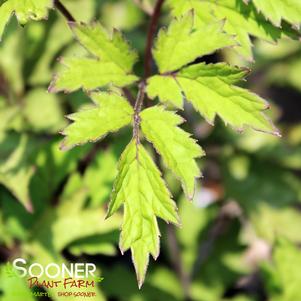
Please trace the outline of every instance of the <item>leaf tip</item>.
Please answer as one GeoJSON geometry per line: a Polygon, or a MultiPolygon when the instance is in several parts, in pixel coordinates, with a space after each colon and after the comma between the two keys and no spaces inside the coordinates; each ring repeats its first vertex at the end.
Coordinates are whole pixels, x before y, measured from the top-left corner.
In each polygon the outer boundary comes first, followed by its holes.
{"type": "Polygon", "coordinates": [[[54,93],[58,92],[56,88],[55,89],[55,84],[56,80],[54,78],[53,80],[50,84],[47,90],[48,93],[54,93]]]}
{"type": "Polygon", "coordinates": [[[63,151],[67,151],[71,149],[72,148],[69,144],[68,146],[65,140],[67,139],[64,139],[61,143],[59,147],[60,150],[63,151]]]}
{"type": "Polygon", "coordinates": [[[77,22],[73,21],[69,21],[67,22],[69,26],[73,31],[73,27],[74,29],[77,25],[77,22]]]}
{"type": "Polygon", "coordinates": [[[33,206],[31,200],[28,200],[28,202],[26,202],[24,206],[27,212],[31,213],[32,215],[34,212],[33,206]]]}

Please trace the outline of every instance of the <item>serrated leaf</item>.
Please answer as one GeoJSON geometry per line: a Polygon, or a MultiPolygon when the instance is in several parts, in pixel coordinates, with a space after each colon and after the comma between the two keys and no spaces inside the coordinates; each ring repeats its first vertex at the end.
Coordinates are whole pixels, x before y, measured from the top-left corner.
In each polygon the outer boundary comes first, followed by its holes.
{"type": "MultiPolygon", "coordinates": [[[[183,108],[183,101],[185,96],[181,90],[181,88],[175,77],[166,75],[166,76],[155,75],[148,79],[147,92],[148,96],[152,99],[159,97],[160,101],[164,103],[169,103],[173,104],[176,108],[183,108]]],[[[220,79],[229,84],[234,84],[242,79],[249,71],[245,69],[234,68],[228,65],[219,63],[217,64],[210,64],[211,68],[205,68],[203,69],[199,68],[189,70],[191,73],[195,72],[197,76],[218,76],[220,79]]]]}
{"type": "Polygon", "coordinates": [[[124,97],[116,93],[96,92],[91,94],[91,98],[95,104],[92,108],[86,109],[70,115],[67,117],[74,122],[65,129],[62,133],[66,137],[62,143],[62,149],[68,149],[73,147],[73,146],[95,141],[100,139],[110,132],[114,132],[127,125],[131,122],[134,112],[131,106],[124,97]]]}
{"type": "MultiPolygon", "coordinates": [[[[215,64],[209,64],[201,63],[184,68],[176,73],[169,76],[174,79],[180,87],[179,90],[184,94],[187,101],[191,102],[195,109],[200,112],[209,123],[213,124],[216,115],[218,115],[223,119],[225,123],[230,125],[239,130],[243,130],[245,126],[249,126],[257,130],[274,134],[279,136],[279,133],[265,116],[262,111],[268,108],[267,103],[261,98],[245,89],[232,85],[246,74],[246,70],[242,70],[236,67],[231,67],[223,63],[215,64]]],[[[152,77],[147,81],[151,86],[151,92],[153,93],[154,88],[152,84],[152,77]]],[[[161,95],[161,88],[157,87],[157,95],[161,95]]],[[[173,105],[179,105],[176,101],[173,105]]],[[[155,79],[158,81],[158,77],[155,79]]]]}
{"type": "Polygon", "coordinates": [[[90,52],[94,55],[99,58],[104,62],[113,62],[123,70],[127,72],[131,72],[134,65],[138,58],[138,56],[136,52],[130,49],[130,47],[119,31],[116,30],[115,29],[111,37],[105,28],[100,25],[101,24],[96,22],[92,25],[88,25],[73,23],[69,23],[73,32],[80,43],[90,52]]]}
{"type": "Polygon", "coordinates": [[[64,58],[61,62],[65,65],[66,69],[57,74],[54,80],[49,87],[49,92],[60,92],[58,91],[72,92],[81,88],[88,90],[95,90],[96,88],[106,86],[112,84],[121,87],[128,85],[137,80],[137,77],[133,75],[127,74],[113,62],[105,62],[88,58],[64,58]]]}
{"type": "Polygon", "coordinates": [[[24,25],[26,23],[30,20],[39,20],[47,18],[48,10],[50,8],[54,5],[52,0],[6,0],[0,7],[0,42],[2,37],[5,27],[8,22],[13,14],[15,14],[20,24],[24,25]]]}
{"type": "Polygon", "coordinates": [[[94,58],[88,58],[84,57],[76,58],[65,58],[61,61],[66,67],[57,74],[49,88],[50,92],[64,91],[69,92],[82,88],[88,90],[94,90],[98,88],[112,84],[119,87],[123,87],[136,81],[137,77],[131,73],[133,66],[137,59],[137,54],[130,49],[130,47],[118,31],[114,31],[112,38],[109,34],[98,22],[91,25],[80,24],[74,23],[70,23],[73,31],[76,37],[81,44],[94,58]]]}
{"type": "Polygon", "coordinates": [[[121,157],[119,164],[119,172],[114,184],[114,188],[107,215],[110,216],[116,212],[123,203],[124,209],[124,218],[120,241],[120,248],[122,252],[131,249],[134,264],[138,280],[139,286],[141,286],[144,280],[150,254],[156,259],[159,253],[159,238],[160,234],[157,223],[156,216],[161,218],[168,222],[178,224],[178,217],[175,204],[172,200],[158,169],[147,152],[141,144],[136,144],[136,141],[132,140],[127,147],[121,157]]]}
{"type": "Polygon", "coordinates": [[[252,0],[258,11],[263,13],[264,16],[268,19],[276,26],[281,27],[281,20],[285,20],[299,28],[301,21],[301,2],[298,0],[289,0],[285,1],[281,0],[252,0]]]}
{"type": "Polygon", "coordinates": [[[253,4],[251,2],[249,5],[245,4],[243,0],[201,0],[192,0],[188,1],[184,0],[169,0],[169,4],[173,10],[172,9],[173,16],[179,16],[184,14],[192,9],[195,11],[197,28],[202,27],[206,24],[219,20],[227,19],[224,28],[224,29],[228,34],[235,35],[235,39],[240,44],[234,48],[240,55],[249,60],[253,60],[252,49],[252,43],[249,35],[272,42],[276,41],[284,35],[292,33],[288,30],[280,29],[273,26],[269,21],[265,19],[263,15],[259,14],[253,4]]]}
{"type": "Polygon", "coordinates": [[[159,68],[160,73],[165,73],[174,71],[191,62],[197,58],[204,55],[209,54],[219,49],[226,47],[235,45],[235,41],[229,36],[222,32],[224,22],[218,22],[207,25],[205,25],[201,28],[194,29],[194,17],[193,12],[186,13],[186,15],[172,21],[167,30],[160,30],[153,52],[154,57],[159,68]]]}
{"type": "Polygon", "coordinates": [[[147,140],[151,142],[162,157],[164,162],[182,182],[183,189],[186,195],[189,199],[193,198],[195,187],[195,178],[200,177],[200,171],[196,163],[195,159],[204,155],[204,152],[194,139],[192,139],[188,133],[178,127],[183,121],[181,117],[175,113],[170,111],[165,111],[162,106],[155,106],[145,110],[140,114],[141,118],[141,128],[147,140]]]}
{"type": "Polygon", "coordinates": [[[184,95],[182,93],[180,87],[177,82],[173,77],[169,76],[164,76],[156,75],[151,77],[150,77],[147,82],[147,92],[148,96],[152,99],[159,97],[160,101],[164,103],[171,103],[177,107],[178,108],[182,108],[183,106],[184,95]]]}

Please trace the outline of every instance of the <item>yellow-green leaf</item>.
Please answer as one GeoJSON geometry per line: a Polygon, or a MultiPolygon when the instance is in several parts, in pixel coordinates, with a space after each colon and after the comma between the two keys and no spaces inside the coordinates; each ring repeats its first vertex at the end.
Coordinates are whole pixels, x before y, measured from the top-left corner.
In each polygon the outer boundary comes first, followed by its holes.
{"type": "Polygon", "coordinates": [[[48,14],[48,9],[53,6],[53,0],[6,0],[0,7],[0,42],[6,25],[10,19],[13,14],[15,14],[20,24],[24,24],[31,20],[37,20],[46,19],[48,14]]]}
{"type": "Polygon", "coordinates": [[[155,106],[145,110],[140,114],[141,118],[141,127],[146,139],[152,142],[157,151],[162,157],[164,162],[182,182],[182,185],[186,195],[189,199],[193,198],[195,187],[195,178],[200,177],[200,171],[195,160],[195,159],[204,155],[203,151],[196,141],[190,137],[190,134],[179,128],[178,125],[184,121],[180,116],[173,112],[164,110],[163,106],[155,106]]]}
{"type": "Polygon", "coordinates": [[[301,0],[285,0],[287,1],[281,0],[252,0],[258,11],[263,13],[265,17],[272,21],[273,24],[277,26],[281,26],[281,21],[284,20],[296,26],[296,27],[300,27],[301,19],[301,0]]]}
{"type": "Polygon", "coordinates": [[[66,136],[62,143],[62,149],[68,149],[74,147],[72,146],[83,144],[87,142],[93,142],[102,138],[110,132],[114,132],[127,125],[131,122],[133,114],[134,114],[133,109],[124,97],[116,93],[96,92],[91,94],[91,97],[95,105],[88,109],[86,109],[70,115],[67,117],[74,122],[65,129],[62,134],[66,136]]]}
{"type": "MultiPolygon", "coordinates": [[[[172,10],[172,14],[177,17],[182,15],[193,9],[196,17],[195,22],[196,20],[195,26],[198,28],[203,28],[204,24],[208,24],[220,20],[226,20],[224,28],[225,32],[235,36],[235,40],[238,42],[238,46],[234,47],[237,52],[245,58],[249,60],[253,60],[252,49],[252,43],[250,37],[250,35],[254,36],[258,38],[272,42],[276,41],[283,36],[292,34],[291,30],[277,28],[256,11],[256,9],[251,2],[248,6],[244,0],[188,0],[167,0],[172,10]]],[[[258,2],[263,2],[266,0],[258,0],[258,2]]],[[[283,2],[282,0],[278,0],[277,2],[283,2]]],[[[201,40],[199,44],[203,44],[201,40]]],[[[274,2],[274,0],[269,0],[274,2]]]]}
{"type": "Polygon", "coordinates": [[[61,91],[70,92],[82,88],[88,90],[92,90],[112,84],[119,87],[123,87],[136,81],[137,77],[131,73],[133,66],[137,59],[137,54],[131,50],[131,48],[118,31],[113,31],[112,37],[98,22],[91,25],[70,23],[75,36],[81,44],[93,57],[65,58],[61,60],[63,64],[66,68],[58,72],[49,88],[49,92],[56,92],[61,91]]]}
{"type": "Polygon", "coordinates": [[[183,103],[184,97],[177,82],[173,77],[169,76],[164,76],[156,75],[151,77],[147,80],[147,84],[146,91],[149,97],[152,99],[159,97],[161,102],[166,103],[171,103],[177,107],[177,108],[181,108],[183,107],[183,103]]]}
{"type": "Polygon", "coordinates": [[[107,86],[111,84],[121,87],[128,85],[136,81],[137,77],[133,75],[127,74],[118,66],[112,62],[105,62],[88,58],[64,58],[61,62],[67,67],[59,73],[49,87],[49,92],[60,92],[58,91],[72,92],[81,88],[88,90],[93,90],[98,87],[107,86]]]}
{"type": "Polygon", "coordinates": [[[127,42],[119,31],[115,30],[112,35],[102,26],[96,22],[91,25],[79,24],[73,22],[68,24],[70,24],[71,28],[79,42],[90,52],[94,55],[99,58],[104,62],[113,62],[123,70],[126,72],[131,72],[134,64],[137,62],[138,56],[136,52],[132,50],[127,42]]]}
{"type": "Polygon", "coordinates": [[[136,144],[136,141],[132,140],[127,147],[121,157],[119,164],[118,175],[115,181],[112,196],[107,215],[110,216],[118,210],[123,203],[124,209],[124,218],[120,241],[120,248],[122,252],[131,249],[134,264],[138,280],[139,286],[141,286],[144,280],[150,254],[156,259],[159,253],[159,238],[160,234],[156,218],[159,217],[163,219],[167,222],[178,224],[178,217],[175,204],[172,200],[158,169],[149,155],[141,144],[136,144]]]}
{"type": "Polygon", "coordinates": [[[194,29],[194,13],[191,11],[178,19],[174,19],[169,26],[167,30],[160,30],[153,52],[156,62],[159,68],[160,73],[164,73],[174,71],[189,63],[194,61],[197,58],[215,51],[222,48],[235,45],[235,42],[231,36],[227,35],[222,31],[224,22],[217,22],[205,25],[201,28],[194,29]]]}
{"type": "MultiPolygon", "coordinates": [[[[269,107],[263,99],[247,90],[233,85],[234,83],[243,78],[247,71],[235,67],[231,67],[223,63],[217,64],[209,64],[202,63],[189,66],[170,76],[179,86],[179,93],[182,92],[187,100],[192,103],[195,109],[212,125],[217,114],[228,124],[240,131],[247,126],[257,130],[274,134],[279,136],[279,133],[268,119],[262,112],[269,107]]],[[[158,86],[156,91],[159,98],[162,93],[162,88],[158,86]]],[[[148,80],[151,84],[152,79],[148,80]]],[[[173,103],[177,106],[178,102],[173,103]]]]}

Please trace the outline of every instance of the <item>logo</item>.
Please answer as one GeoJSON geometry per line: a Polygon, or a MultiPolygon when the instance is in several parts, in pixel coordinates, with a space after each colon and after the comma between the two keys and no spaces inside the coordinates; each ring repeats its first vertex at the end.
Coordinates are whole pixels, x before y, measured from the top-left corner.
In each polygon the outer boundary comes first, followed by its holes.
{"type": "Polygon", "coordinates": [[[23,258],[17,258],[12,263],[7,263],[4,270],[7,277],[13,280],[13,278],[18,277],[22,278],[26,281],[28,288],[32,290],[34,296],[46,296],[50,297],[54,294],[61,297],[68,297],[72,296],[79,297],[92,297],[96,296],[97,290],[97,285],[105,279],[97,274],[97,269],[95,264],[91,263],[76,263],[64,264],[66,263],[59,264],[52,262],[46,265],[36,262],[28,264],[27,260],[23,258]]]}

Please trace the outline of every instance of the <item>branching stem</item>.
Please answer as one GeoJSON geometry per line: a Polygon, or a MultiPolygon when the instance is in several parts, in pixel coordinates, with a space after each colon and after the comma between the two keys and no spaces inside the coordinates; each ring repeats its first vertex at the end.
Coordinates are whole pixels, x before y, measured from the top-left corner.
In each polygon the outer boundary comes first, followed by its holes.
{"type": "Polygon", "coordinates": [[[147,37],[147,43],[145,53],[144,67],[145,72],[144,76],[146,80],[151,74],[152,64],[152,49],[154,36],[157,28],[162,6],[163,6],[164,0],[158,0],[155,6],[150,23],[148,32],[147,37]]]}
{"type": "Polygon", "coordinates": [[[140,122],[141,122],[139,114],[140,114],[143,104],[145,96],[145,91],[146,79],[151,75],[152,55],[151,51],[153,44],[153,39],[157,28],[161,10],[164,0],[158,0],[155,6],[151,19],[147,35],[147,43],[145,53],[144,69],[145,68],[144,78],[139,85],[139,89],[136,101],[134,108],[134,130],[133,135],[136,140],[136,144],[140,143],[139,138],[139,134],[140,122]]]}
{"type": "Polygon", "coordinates": [[[146,82],[142,81],[139,86],[139,89],[135,105],[134,110],[134,128],[133,135],[135,139],[137,144],[140,143],[139,134],[140,123],[141,121],[139,114],[140,114],[145,96],[145,83],[146,82]]]}

